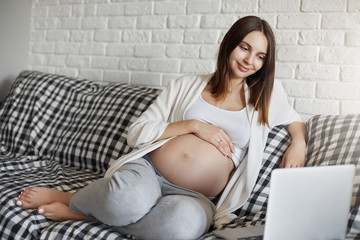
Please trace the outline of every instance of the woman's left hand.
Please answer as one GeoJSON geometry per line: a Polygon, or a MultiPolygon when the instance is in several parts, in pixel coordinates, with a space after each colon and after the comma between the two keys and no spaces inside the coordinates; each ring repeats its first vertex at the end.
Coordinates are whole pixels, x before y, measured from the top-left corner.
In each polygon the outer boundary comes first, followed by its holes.
{"type": "Polygon", "coordinates": [[[306,144],[305,142],[292,142],[291,144],[285,153],[281,163],[280,166],[282,168],[289,168],[304,167],[305,164],[306,144]]]}
{"type": "Polygon", "coordinates": [[[291,144],[285,153],[285,154],[280,165],[281,168],[289,168],[302,167],[305,165],[306,143],[306,126],[304,123],[300,122],[293,122],[286,127],[287,130],[290,134],[292,138],[292,142],[291,144]]]}

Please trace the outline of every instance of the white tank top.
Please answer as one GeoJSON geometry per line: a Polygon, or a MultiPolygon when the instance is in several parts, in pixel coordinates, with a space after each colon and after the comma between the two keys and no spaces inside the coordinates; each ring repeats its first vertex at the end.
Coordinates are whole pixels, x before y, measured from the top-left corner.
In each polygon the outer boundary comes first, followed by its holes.
{"type": "Polygon", "coordinates": [[[235,167],[237,167],[243,159],[247,151],[248,146],[250,137],[250,127],[246,109],[245,108],[239,111],[230,111],[219,108],[208,103],[203,99],[200,95],[186,111],[184,115],[185,120],[198,120],[207,123],[212,124],[224,130],[229,137],[231,138],[235,151],[232,155],[232,159],[234,163],[235,167]]]}

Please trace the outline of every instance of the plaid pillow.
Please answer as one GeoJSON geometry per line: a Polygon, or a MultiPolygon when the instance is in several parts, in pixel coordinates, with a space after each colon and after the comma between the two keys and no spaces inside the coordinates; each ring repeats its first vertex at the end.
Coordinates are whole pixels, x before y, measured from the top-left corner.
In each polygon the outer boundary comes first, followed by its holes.
{"type": "Polygon", "coordinates": [[[14,158],[18,156],[40,156],[46,159],[57,161],[65,166],[69,166],[81,169],[90,169],[95,172],[104,172],[107,168],[110,160],[115,160],[124,154],[130,152],[131,148],[126,144],[127,128],[153,101],[161,91],[156,89],[123,84],[112,84],[104,85],[85,80],[72,79],[68,77],[32,71],[24,71],[17,78],[3,107],[0,111],[0,154],[14,158]]]}
{"type": "Polygon", "coordinates": [[[349,115],[343,116],[340,115],[336,116],[314,116],[307,122],[308,132],[307,165],[308,166],[333,165],[346,164],[355,164],[356,169],[350,213],[348,224],[348,232],[347,237],[350,238],[360,239],[360,115],[349,115]]]}

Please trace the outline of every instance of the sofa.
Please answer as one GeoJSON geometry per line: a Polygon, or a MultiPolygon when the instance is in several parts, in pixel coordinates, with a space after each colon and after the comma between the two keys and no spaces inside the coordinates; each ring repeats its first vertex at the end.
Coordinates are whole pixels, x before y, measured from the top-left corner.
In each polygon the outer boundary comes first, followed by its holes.
{"type": "MultiPolygon", "coordinates": [[[[116,83],[100,83],[82,79],[76,79],[64,76],[33,71],[24,71],[19,74],[0,109],[0,239],[129,239],[134,238],[116,232],[106,225],[95,221],[77,221],[53,222],[40,215],[34,210],[20,208],[14,202],[23,189],[33,186],[45,186],[68,192],[74,192],[103,176],[111,161],[116,159],[132,150],[126,143],[127,127],[150,105],[162,90],[148,87],[116,83]]],[[[306,167],[314,167],[322,165],[351,164],[356,165],[356,175],[353,189],[351,207],[348,220],[347,239],[360,239],[360,115],[332,115],[326,116],[316,115],[307,120],[308,136],[306,167]]],[[[265,220],[271,170],[278,168],[284,153],[291,142],[291,138],[283,126],[277,126],[269,133],[266,146],[264,150],[262,167],[252,194],[246,204],[235,212],[238,217],[223,227],[224,229],[263,224],[265,220]]],[[[200,239],[216,239],[211,230],[200,239]]]]}

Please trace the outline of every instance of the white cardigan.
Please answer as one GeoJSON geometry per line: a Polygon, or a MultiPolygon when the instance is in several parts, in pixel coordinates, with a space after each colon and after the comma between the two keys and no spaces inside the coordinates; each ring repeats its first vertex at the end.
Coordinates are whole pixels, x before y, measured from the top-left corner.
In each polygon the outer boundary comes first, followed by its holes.
{"type": "MultiPolygon", "coordinates": [[[[162,145],[172,138],[155,142],[162,134],[169,123],[184,120],[184,114],[186,110],[191,104],[201,93],[211,78],[212,75],[189,76],[185,76],[170,82],[166,88],[141,116],[130,126],[127,141],[130,146],[137,149],[111,163],[104,177],[111,177],[114,172],[126,162],[139,158],[162,145]]],[[[258,124],[258,112],[254,111],[254,107],[248,103],[249,95],[248,87],[245,83],[245,91],[246,107],[249,118],[251,135],[250,136],[248,154],[233,174],[222,194],[216,206],[217,211],[214,217],[215,226],[218,227],[229,222],[237,216],[231,213],[244,205],[255,185],[261,166],[263,153],[270,128],[265,125],[258,124]]],[[[280,82],[275,81],[271,98],[269,110],[269,124],[271,128],[278,125],[287,125],[293,122],[303,122],[301,118],[293,109],[289,104],[284,90],[280,82]]]]}

